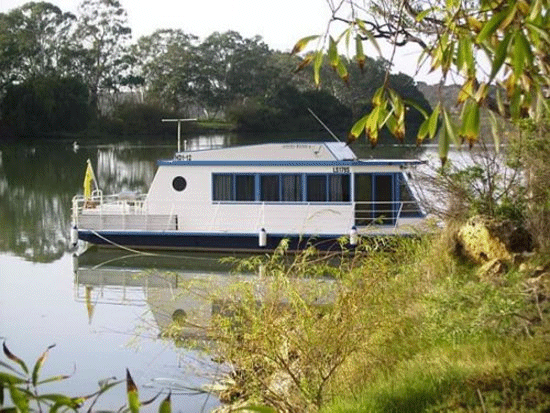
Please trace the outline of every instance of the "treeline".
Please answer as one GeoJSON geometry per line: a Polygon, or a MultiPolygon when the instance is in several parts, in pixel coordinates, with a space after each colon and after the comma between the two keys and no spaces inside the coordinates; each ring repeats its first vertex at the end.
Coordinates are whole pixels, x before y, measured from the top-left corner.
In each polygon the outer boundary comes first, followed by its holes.
{"type": "MultiPolygon", "coordinates": [[[[309,112],[308,107],[331,128],[345,131],[367,109],[376,86],[383,82],[388,61],[368,59],[363,70],[347,61],[350,82],[344,83],[327,65],[320,89],[314,86],[309,66],[297,73],[301,58],[269,49],[260,36],[245,39],[237,32],[214,33],[203,40],[182,30],[160,30],[133,42],[126,12],[118,0],[84,0],[79,6],[77,14],[67,13],[51,3],[31,2],[0,15],[0,136],[40,136],[67,133],[153,134],[162,132],[163,125],[160,120],[166,117],[191,117],[228,122],[241,130],[266,131],[296,131],[315,130],[321,128],[309,112]]],[[[412,77],[400,74],[391,76],[390,82],[396,91],[429,109],[429,104],[418,90],[412,77]]],[[[423,117],[415,110],[411,110],[407,116],[409,134],[414,135],[423,117]]]]}

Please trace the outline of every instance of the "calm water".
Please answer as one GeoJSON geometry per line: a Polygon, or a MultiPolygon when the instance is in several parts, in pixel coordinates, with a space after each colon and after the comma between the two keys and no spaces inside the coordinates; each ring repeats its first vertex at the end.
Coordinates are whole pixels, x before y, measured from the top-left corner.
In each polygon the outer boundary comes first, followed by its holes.
{"type": "MultiPolygon", "coordinates": [[[[185,340],[176,343],[158,337],[180,305],[196,305],[197,317],[208,317],[204,311],[208,304],[175,295],[179,282],[189,278],[206,280],[227,275],[227,269],[219,266],[216,257],[176,254],[170,256],[128,257],[126,252],[88,254],[77,261],[67,249],[69,235],[71,198],[81,191],[87,158],[91,159],[101,189],[107,194],[129,190],[146,191],[156,171],[156,160],[171,158],[176,148],[176,139],[164,140],[142,140],[138,142],[110,144],[93,142],[45,141],[0,146],[0,336],[14,353],[31,365],[47,346],[55,344],[43,370],[43,376],[74,373],[68,381],[45,386],[44,390],[64,392],[71,395],[88,394],[96,390],[98,380],[110,377],[124,378],[125,369],[129,368],[140,390],[141,399],[145,399],[163,389],[172,388],[176,394],[172,398],[174,411],[198,412],[211,410],[218,402],[213,396],[182,394],[212,382],[220,369],[202,348],[186,348],[185,340]]],[[[188,148],[219,147],[265,140],[278,141],[297,137],[245,137],[228,134],[187,139],[188,148]]],[[[118,386],[100,399],[99,408],[118,409],[126,400],[124,386],[118,386]]],[[[371,150],[364,145],[354,148],[363,157],[406,157],[403,147],[371,150]]],[[[189,331],[189,336],[197,339],[196,332],[189,331]]]]}

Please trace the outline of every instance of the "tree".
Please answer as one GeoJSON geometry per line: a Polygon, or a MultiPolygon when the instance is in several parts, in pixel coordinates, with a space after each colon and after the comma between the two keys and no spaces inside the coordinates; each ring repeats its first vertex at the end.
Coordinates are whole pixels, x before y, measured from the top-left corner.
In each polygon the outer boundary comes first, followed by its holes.
{"type": "Polygon", "coordinates": [[[86,86],[76,78],[53,76],[37,76],[18,84],[8,86],[0,108],[0,115],[4,122],[19,136],[40,136],[60,132],[75,132],[85,129],[89,119],[88,92],[86,86]]]}
{"type": "Polygon", "coordinates": [[[132,45],[131,52],[136,62],[139,75],[143,78],[148,96],[162,106],[175,111],[180,111],[187,106],[199,104],[198,94],[202,87],[199,71],[199,58],[196,49],[197,36],[187,34],[180,30],[156,30],[152,35],[140,37],[136,44],[132,45]]]}
{"type": "MultiPolygon", "coordinates": [[[[549,0],[512,0],[471,2],[458,0],[426,2],[409,0],[371,0],[365,4],[350,0],[343,0],[329,3],[332,11],[331,23],[345,23],[346,28],[337,38],[328,33],[324,36],[311,36],[298,40],[293,53],[301,53],[312,40],[319,40],[319,47],[304,58],[303,66],[313,63],[315,80],[318,84],[324,54],[322,48],[326,44],[329,63],[344,81],[348,81],[349,74],[337,52],[339,43],[355,42],[355,59],[361,68],[366,60],[364,42],[370,42],[380,51],[376,39],[384,39],[394,46],[389,61],[394,59],[396,47],[415,44],[422,48],[425,62],[430,64],[432,71],[439,70],[443,84],[451,73],[461,76],[461,89],[456,99],[461,111],[459,122],[455,125],[444,107],[439,103],[430,114],[426,113],[424,122],[419,129],[416,140],[420,143],[427,137],[434,138],[439,125],[443,125],[439,140],[441,157],[444,162],[451,140],[459,144],[464,139],[472,146],[478,138],[480,125],[480,108],[485,107],[503,118],[514,120],[527,119],[540,120],[549,113],[547,98],[550,82],[550,27],[549,0]],[[487,61],[486,69],[482,63],[481,54],[487,61]]],[[[380,130],[385,127],[400,140],[404,136],[406,107],[415,104],[406,100],[390,87],[389,71],[372,99],[372,110],[358,121],[350,131],[350,141],[355,140],[364,131],[371,142],[376,144],[380,130]]]]}
{"type": "Polygon", "coordinates": [[[128,25],[126,12],[118,0],[85,0],[79,5],[78,23],[72,41],[72,56],[75,63],[73,70],[82,74],[87,81],[90,95],[90,106],[99,112],[99,97],[102,90],[113,91],[118,87],[130,68],[126,47],[131,35],[131,30],[128,25]]]}
{"type": "Polygon", "coordinates": [[[242,38],[239,33],[232,31],[222,33],[214,33],[205,39],[199,47],[202,65],[200,73],[204,76],[204,83],[210,86],[204,89],[201,97],[209,106],[219,110],[226,107],[232,102],[256,95],[267,90],[270,79],[268,73],[265,68],[272,53],[268,47],[259,36],[249,39],[242,38]]]}
{"type": "Polygon", "coordinates": [[[61,70],[60,63],[64,60],[62,55],[66,49],[69,34],[75,19],[74,15],[62,12],[58,7],[46,2],[29,2],[18,8],[12,10],[6,14],[0,14],[0,74],[0,87],[2,88],[11,83],[24,81],[36,76],[48,76],[61,70]]]}

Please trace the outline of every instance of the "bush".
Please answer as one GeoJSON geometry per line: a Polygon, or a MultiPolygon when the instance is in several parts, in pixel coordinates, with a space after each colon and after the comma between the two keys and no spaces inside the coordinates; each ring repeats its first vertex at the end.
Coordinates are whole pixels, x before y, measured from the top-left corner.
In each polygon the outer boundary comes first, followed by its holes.
{"type": "Polygon", "coordinates": [[[1,116],[6,126],[19,136],[43,136],[61,132],[78,132],[87,128],[90,117],[90,108],[88,104],[88,91],[86,86],[79,80],[75,78],[64,78],[55,76],[35,77],[18,85],[12,85],[7,88],[6,93],[1,103],[1,116]]]}
{"type": "MultiPolygon", "coordinates": [[[[117,129],[121,135],[162,135],[167,133],[173,135],[174,133],[174,125],[169,123],[162,122],[162,119],[173,119],[183,117],[175,113],[164,109],[153,104],[126,102],[117,106],[113,114],[111,124],[118,125],[117,129]]],[[[182,132],[185,132],[194,127],[189,123],[182,123],[182,132]]]]}

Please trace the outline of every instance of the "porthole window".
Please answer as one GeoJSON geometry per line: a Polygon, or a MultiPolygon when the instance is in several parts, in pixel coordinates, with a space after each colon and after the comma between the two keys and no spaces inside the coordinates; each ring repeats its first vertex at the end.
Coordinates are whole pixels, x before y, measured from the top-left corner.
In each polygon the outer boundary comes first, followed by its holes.
{"type": "Polygon", "coordinates": [[[187,183],[185,179],[186,178],[180,177],[182,176],[178,176],[174,178],[172,184],[174,189],[179,192],[183,191],[186,187],[187,183]]]}

